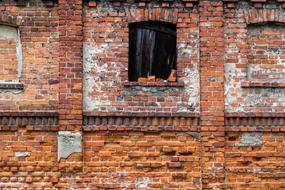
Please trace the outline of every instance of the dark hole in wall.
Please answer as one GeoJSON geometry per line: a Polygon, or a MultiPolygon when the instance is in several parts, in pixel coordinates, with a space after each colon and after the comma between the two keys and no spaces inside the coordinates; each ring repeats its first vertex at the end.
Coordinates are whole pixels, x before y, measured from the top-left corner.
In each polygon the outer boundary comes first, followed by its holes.
{"type": "Polygon", "coordinates": [[[168,23],[155,21],[149,21],[143,22],[133,23],[129,25],[129,81],[137,81],[141,77],[147,78],[150,76],[155,76],[155,78],[160,79],[167,80],[172,70],[177,70],[176,59],[177,59],[176,40],[176,25],[168,23]]]}

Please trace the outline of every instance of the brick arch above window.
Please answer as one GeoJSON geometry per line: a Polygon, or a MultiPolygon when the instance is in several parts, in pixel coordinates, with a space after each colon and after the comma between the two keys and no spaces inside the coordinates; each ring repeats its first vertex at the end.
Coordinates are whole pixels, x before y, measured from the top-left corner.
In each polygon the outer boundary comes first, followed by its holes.
{"type": "Polygon", "coordinates": [[[148,8],[141,9],[137,9],[133,10],[129,9],[126,10],[127,14],[128,23],[133,23],[145,21],[157,21],[169,23],[176,24],[178,23],[178,19],[179,9],[177,8],[172,8],[154,7],[150,7],[148,8]]]}
{"type": "Polygon", "coordinates": [[[0,24],[8,25],[17,27],[23,25],[24,23],[24,19],[22,17],[18,16],[9,15],[4,13],[0,13],[0,24]]]}
{"type": "Polygon", "coordinates": [[[245,20],[247,25],[255,24],[268,23],[274,22],[275,23],[285,23],[285,14],[284,10],[280,9],[246,9],[245,11],[244,9],[245,20]]]}

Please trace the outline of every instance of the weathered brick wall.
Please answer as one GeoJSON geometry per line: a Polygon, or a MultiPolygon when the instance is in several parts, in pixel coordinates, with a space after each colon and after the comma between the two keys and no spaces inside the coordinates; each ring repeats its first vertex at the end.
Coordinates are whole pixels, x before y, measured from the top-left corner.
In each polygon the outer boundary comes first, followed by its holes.
{"type": "Polygon", "coordinates": [[[284,98],[284,65],[283,61],[284,13],[285,4],[281,0],[271,1],[257,0],[251,1],[221,0],[161,1],[156,2],[140,1],[86,1],[78,0],[40,1],[36,0],[22,1],[2,0],[0,4],[0,23],[18,28],[21,34],[23,61],[21,77],[17,76],[15,83],[0,83],[0,189],[194,189],[284,189],[284,133],[285,129],[284,98]],[[167,86],[157,83],[128,83],[128,24],[145,20],[158,20],[173,23],[177,25],[178,81],[167,86]]]}
{"type": "MultiPolygon", "coordinates": [[[[6,1],[1,2],[0,11],[0,23],[14,26],[18,28],[21,38],[23,60],[20,68],[22,69],[20,81],[24,85],[24,89],[13,86],[9,89],[3,89],[1,84],[0,107],[1,111],[38,110],[36,111],[46,110],[57,110],[58,104],[58,23],[57,8],[53,6],[49,7],[41,1],[31,1],[21,2],[6,1]]],[[[18,68],[13,72],[14,76],[14,80],[18,78],[18,68]]],[[[9,79],[9,72],[7,72],[7,76],[9,79]]],[[[5,80],[7,80],[5,75],[5,79],[1,76],[5,80]]]]}
{"type": "Polygon", "coordinates": [[[281,24],[284,23],[284,11],[279,4],[264,4],[259,8],[255,8],[253,4],[246,2],[238,2],[235,8],[229,8],[225,9],[225,42],[226,48],[225,59],[225,72],[226,82],[225,89],[226,111],[242,113],[247,112],[284,112],[285,100],[285,92],[283,88],[270,88],[273,87],[284,87],[284,48],[284,26],[281,24]]]}
{"type": "Polygon", "coordinates": [[[59,166],[56,163],[57,158],[56,139],[56,132],[28,132],[24,129],[20,129],[20,130],[12,132],[1,132],[0,149],[0,189],[19,189],[53,187],[55,183],[59,182],[60,173],[58,171],[59,166]]]}
{"type": "Polygon", "coordinates": [[[198,37],[199,31],[198,26],[199,18],[197,6],[193,7],[187,7],[185,3],[181,2],[173,3],[136,3],[132,1],[118,6],[111,2],[98,2],[96,7],[85,7],[84,12],[84,112],[121,112],[130,113],[141,112],[146,113],[150,112],[163,113],[184,113],[199,112],[199,70],[198,66],[199,60],[199,42],[198,37]],[[138,84],[128,83],[128,63],[129,33],[128,24],[142,21],[162,21],[176,24],[177,32],[177,66],[178,72],[177,83],[165,85],[161,84],[154,87],[147,86],[147,84],[138,84]]]}
{"type": "Polygon", "coordinates": [[[229,132],[227,135],[226,151],[225,156],[226,167],[227,189],[285,189],[284,167],[284,132],[278,132],[274,133],[262,132],[229,132]]]}
{"type": "Polygon", "coordinates": [[[85,148],[84,153],[84,171],[86,175],[84,178],[88,184],[87,187],[94,189],[183,189],[198,189],[201,187],[200,178],[201,173],[200,162],[200,138],[198,133],[170,132],[138,132],[134,131],[126,132],[107,132],[85,133],[83,143],[85,148]]]}

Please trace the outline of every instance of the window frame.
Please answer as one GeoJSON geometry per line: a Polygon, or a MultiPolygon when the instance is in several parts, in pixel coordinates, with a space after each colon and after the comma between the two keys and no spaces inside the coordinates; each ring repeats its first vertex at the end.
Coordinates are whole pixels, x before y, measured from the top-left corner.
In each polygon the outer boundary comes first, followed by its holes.
{"type": "MultiPolygon", "coordinates": [[[[172,23],[165,22],[159,21],[142,21],[140,22],[136,22],[128,24],[129,30],[129,45],[128,68],[128,82],[133,84],[137,83],[141,83],[138,79],[141,78],[148,79],[149,76],[142,72],[138,74],[138,71],[132,68],[137,67],[137,63],[136,58],[138,50],[137,49],[133,50],[132,48],[139,45],[136,38],[133,37],[138,34],[140,29],[150,32],[148,33],[153,32],[155,36],[159,36],[158,37],[155,42],[151,43],[156,47],[151,51],[146,52],[149,53],[153,53],[153,57],[161,53],[163,58],[158,61],[165,59],[166,56],[172,60],[167,59],[167,64],[165,60],[162,64],[157,64],[153,63],[156,58],[148,58],[152,56],[146,56],[147,59],[151,61],[147,62],[143,62],[142,60],[139,67],[146,67],[145,64],[152,65],[148,67],[156,66],[156,70],[151,70],[148,68],[144,68],[148,73],[152,72],[150,75],[157,77],[159,81],[153,80],[148,80],[142,83],[149,83],[155,84],[163,82],[164,84],[169,83],[178,83],[177,74],[177,70],[178,66],[177,61],[178,54],[177,41],[177,25],[172,23]],[[165,48],[162,50],[157,50],[160,45],[168,43],[168,41],[162,39],[170,39],[171,42],[169,48],[165,48]],[[169,75],[171,75],[172,70],[175,70],[175,81],[168,81],[169,75]],[[165,68],[165,66],[168,66],[167,70],[162,71],[162,68],[165,68]],[[160,52],[164,51],[164,55],[160,52]],[[170,36],[175,37],[171,39],[170,36]],[[152,75],[154,73],[157,75],[152,75]],[[160,76],[165,75],[162,77],[160,76]]],[[[141,42],[144,46],[139,53],[143,54],[142,51],[146,49],[146,43],[149,42],[151,37],[147,36],[148,42],[141,42]]],[[[176,86],[174,85],[166,85],[169,86],[176,86]]],[[[177,86],[182,86],[181,84],[177,86]]]]}

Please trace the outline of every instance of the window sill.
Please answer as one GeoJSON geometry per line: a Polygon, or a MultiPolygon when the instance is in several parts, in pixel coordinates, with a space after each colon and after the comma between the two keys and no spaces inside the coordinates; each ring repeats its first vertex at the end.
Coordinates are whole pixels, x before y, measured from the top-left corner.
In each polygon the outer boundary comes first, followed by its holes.
{"type": "Polygon", "coordinates": [[[185,86],[184,82],[125,82],[124,85],[126,87],[138,86],[147,87],[183,87],[185,86]]]}
{"type": "Polygon", "coordinates": [[[253,81],[248,80],[250,81],[246,81],[242,82],[241,86],[244,88],[252,88],[250,87],[257,88],[285,88],[285,82],[280,82],[268,81],[264,80],[266,81],[257,81],[251,80],[253,81]]]}
{"type": "Polygon", "coordinates": [[[24,84],[20,82],[0,82],[0,90],[3,89],[8,89],[23,90],[24,88],[24,84]]]}

